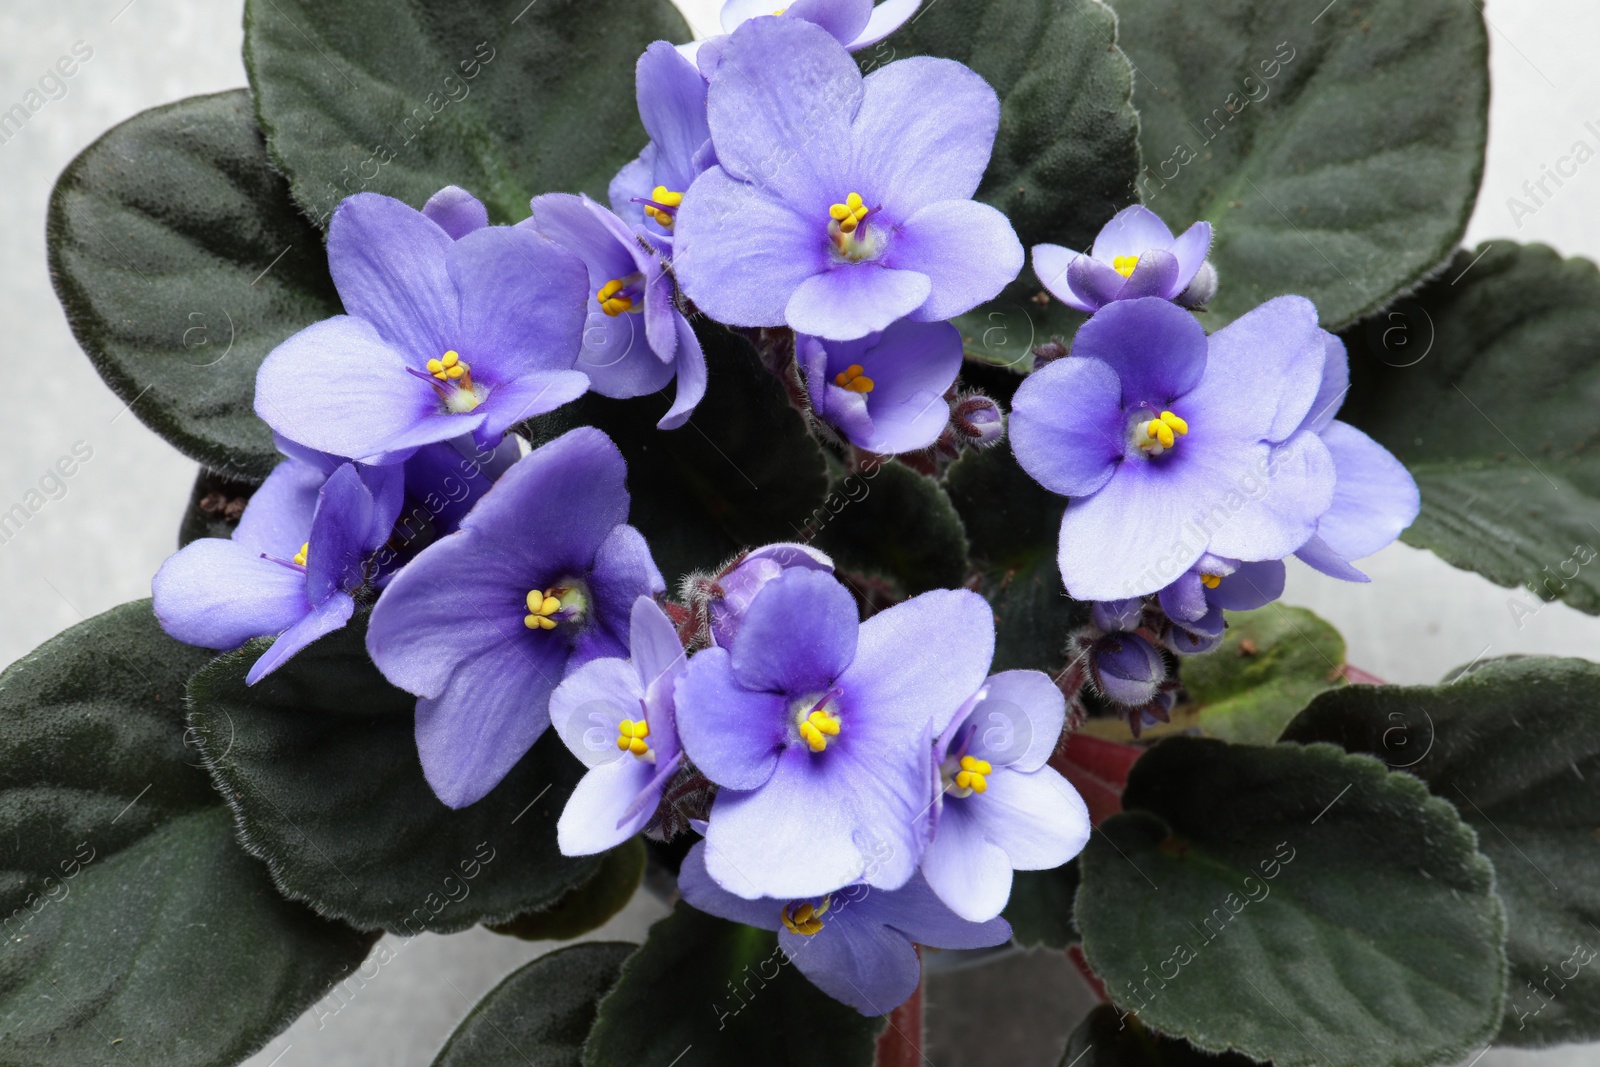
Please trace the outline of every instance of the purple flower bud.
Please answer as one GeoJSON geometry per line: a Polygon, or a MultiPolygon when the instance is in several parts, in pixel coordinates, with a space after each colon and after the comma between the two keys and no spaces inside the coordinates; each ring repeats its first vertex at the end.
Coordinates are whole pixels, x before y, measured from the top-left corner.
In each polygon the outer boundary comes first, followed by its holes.
{"type": "Polygon", "coordinates": [[[998,443],[1004,438],[1005,430],[1004,413],[993,399],[980,393],[963,394],[952,406],[951,426],[971,447],[986,448],[998,443]]]}
{"type": "Polygon", "coordinates": [[[1094,602],[1092,609],[1092,620],[1095,627],[1106,633],[1131,632],[1138,628],[1144,611],[1144,602],[1142,598],[1129,598],[1119,600],[1094,602]]]}
{"type": "Polygon", "coordinates": [[[1224,634],[1220,631],[1212,635],[1189,630],[1180,625],[1174,624],[1163,640],[1164,646],[1180,657],[1198,655],[1213,651],[1222,644],[1224,634]]]}
{"type": "Polygon", "coordinates": [[[1036,370],[1068,355],[1070,350],[1062,341],[1054,339],[1033,349],[1034,361],[1033,367],[1036,370]]]}
{"type": "Polygon", "coordinates": [[[1214,266],[1207,260],[1201,266],[1188,286],[1175,298],[1175,302],[1187,308],[1196,309],[1205,307],[1215,295],[1218,287],[1218,276],[1214,266]]]}
{"type": "Polygon", "coordinates": [[[1131,633],[1117,633],[1101,638],[1092,648],[1089,661],[1092,678],[1099,693],[1114,703],[1130,707],[1144,706],[1154,700],[1167,675],[1167,666],[1159,651],[1144,638],[1131,633]]]}
{"type": "Polygon", "coordinates": [[[729,648],[752,602],[764,587],[789,569],[805,569],[831,573],[833,568],[831,557],[800,543],[780,543],[763,547],[746,554],[715,580],[708,604],[711,638],[716,647],[729,648]]]}

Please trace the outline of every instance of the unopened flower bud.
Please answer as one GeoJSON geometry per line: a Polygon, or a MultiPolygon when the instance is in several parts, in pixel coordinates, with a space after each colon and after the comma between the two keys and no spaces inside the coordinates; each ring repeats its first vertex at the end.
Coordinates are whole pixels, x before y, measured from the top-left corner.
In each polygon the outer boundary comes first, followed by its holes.
{"type": "Polygon", "coordinates": [[[780,543],[762,547],[744,555],[715,579],[708,605],[711,641],[719,647],[728,649],[753,600],[765,586],[789,569],[800,568],[832,573],[832,559],[822,552],[799,543],[780,543]]]}
{"type": "Polygon", "coordinates": [[[986,448],[1001,441],[1005,433],[1005,416],[994,399],[980,393],[962,395],[952,406],[951,426],[971,447],[986,448]]]}
{"type": "Polygon", "coordinates": [[[1126,632],[1130,633],[1139,627],[1144,609],[1144,599],[1135,597],[1121,600],[1094,602],[1092,609],[1092,621],[1097,628],[1106,633],[1126,632]]]}
{"type": "Polygon", "coordinates": [[[1154,700],[1167,676],[1167,665],[1160,652],[1143,637],[1129,633],[1108,634],[1096,642],[1090,652],[1089,665],[1092,679],[1099,693],[1111,702],[1129,707],[1142,707],[1154,700]]]}
{"type": "Polygon", "coordinates": [[[1204,262],[1190,283],[1176,299],[1177,304],[1192,309],[1204,308],[1216,294],[1218,287],[1218,274],[1209,260],[1204,262]]]}
{"type": "Polygon", "coordinates": [[[1059,359],[1066,357],[1069,353],[1068,347],[1059,340],[1052,340],[1033,348],[1034,363],[1032,369],[1037,370],[1059,359]]]}

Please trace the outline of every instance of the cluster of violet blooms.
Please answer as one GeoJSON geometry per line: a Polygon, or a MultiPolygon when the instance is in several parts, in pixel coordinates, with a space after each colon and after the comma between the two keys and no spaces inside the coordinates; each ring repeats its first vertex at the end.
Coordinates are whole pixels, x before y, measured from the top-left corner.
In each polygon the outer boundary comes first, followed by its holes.
{"type": "MultiPolygon", "coordinates": [[[[199,539],[170,558],[153,580],[156,616],[176,639],[217,650],[275,637],[246,675],[253,685],[372,601],[366,648],[388,681],[417,696],[415,734],[424,776],[444,804],[462,808],[488,795],[550,726],[587,769],[557,823],[564,854],[599,854],[640,833],[700,832],[679,874],[683,898],[708,913],[776,931],[785,955],[822,990],[868,1015],[883,1014],[911,996],[921,976],[916,947],[971,948],[1002,944],[1013,870],[1054,869],[1081,851],[1091,829],[1083,801],[1046,762],[1068,722],[1064,691],[1040,671],[990,672],[996,634],[989,604],[971,590],[928,591],[862,621],[827,556],[798,543],[756,548],[697,584],[689,608],[664,602],[666,583],[629,514],[625,459],[604,432],[583,426],[530,451],[511,428],[592,391],[620,399],[677,389],[660,429],[682,427],[706,390],[706,365],[690,314],[738,328],[790,328],[813,416],[850,444],[881,455],[929,449],[950,424],[963,343],[949,320],[994,297],[1023,270],[1024,250],[1003,214],[973,200],[999,128],[999,100],[980,76],[950,59],[906,58],[863,77],[849,51],[877,42],[917,10],[917,0],[799,0],[774,17],[768,4],[729,0],[723,37],[688,47],[656,42],[638,61],[638,104],[651,143],[613,179],[609,208],[580,195],[539,195],[526,222],[498,227],[467,191],[446,187],[419,210],[375,193],[346,199],[329,225],[328,262],[346,313],[305,328],[272,351],[258,373],[256,405],[286,457],[253,497],[231,539],[199,539]]],[[[1361,434],[1331,419],[1346,386],[1343,352],[1303,299],[1276,300],[1208,339],[1189,310],[1215,290],[1204,223],[1177,240],[1147,210],[1119,214],[1088,257],[1040,245],[1034,267],[1056,297],[1093,314],[1069,356],[1039,368],[1019,390],[1011,426],[1017,458],[1047,488],[1070,497],[1061,531],[1061,572],[1071,594],[1098,603],[1095,686],[1127,708],[1150,704],[1167,664],[1152,642],[1193,653],[1221,635],[1221,609],[1263,603],[1281,590],[1283,556],[1359,580],[1349,562],[1390,541],[1416,512],[1415,490],[1402,468],[1361,434]],[[1227,521],[1193,542],[1184,523],[1216,505],[1227,521]],[[1152,593],[1171,620],[1152,630],[1152,593]]]]}

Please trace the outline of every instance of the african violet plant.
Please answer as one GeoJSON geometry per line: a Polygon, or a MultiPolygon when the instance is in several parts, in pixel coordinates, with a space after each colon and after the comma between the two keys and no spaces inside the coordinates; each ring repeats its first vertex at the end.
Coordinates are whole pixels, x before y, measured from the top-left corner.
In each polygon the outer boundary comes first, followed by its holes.
{"type": "Polygon", "coordinates": [[[51,270],[77,339],[131,410],[204,468],[153,597],[83,622],[0,677],[0,839],[6,840],[0,1055],[5,1064],[231,1064],[392,956],[377,936],[487,928],[524,939],[572,939],[605,923],[645,882],[675,906],[640,946],[583,942],[514,972],[466,1017],[437,1064],[898,1064],[918,1061],[922,971],[950,954],[1005,945],[1068,951],[1106,1001],[1072,1034],[1064,1064],[1188,1064],[1200,1050],[1286,1065],[1443,1064],[1492,1043],[1535,1045],[1600,1036],[1592,829],[1600,819],[1600,668],[1575,660],[1484,661],[1432,688],[1354,684],[1337,633],[1306,612],[1277,605],[1289,565],[1363,583],[1359,560],[1401,537],[1543,602],[1600,611],[1593,545],[1600,474],[1590,454],[1600,291],[1595,268],[1536,247],[1455,251],[1482,173],[1487,92],[1485,27],[1473,6],[1438,0],[1311,5],[1280,0],[998,0],[727,2],[723,36],[696,43],[666,0],[248,2],[245,57],[253,86],[139,114],[86,150],[60,179],[50,210],[51,270]]]}

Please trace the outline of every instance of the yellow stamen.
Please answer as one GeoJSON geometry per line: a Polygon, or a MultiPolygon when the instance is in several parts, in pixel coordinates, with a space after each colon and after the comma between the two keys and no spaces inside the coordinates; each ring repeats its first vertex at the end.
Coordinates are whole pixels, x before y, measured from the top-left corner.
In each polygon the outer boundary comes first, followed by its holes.
{"type": "Polygon", "coordinates": [[[1176,437],[1187,435],[1189,431],[1188,422],[1170,411],[1162,411],[1158,418],[1150,420],[1143,424],[1143,435],[1139,442],[1140,448],[1155,456],[1175,446],[1176,437]]]}
{"type": "Polygon", "coordinates": [[[293,558],[293,562],[298,565],[303,567],[307,565],[308,554],[309,550],[309,542],[303,544],[298,552],[293,558]]]}
{"type": "Polygon", "coordinates": [[[529,614],[524,619],[525,625],[530,629],[553,630],[559,621],[552,617],[562,609],[562,601],[550,592],[534,590],[527,593],[526,602],[529,614]]]}
{"type": "Polygon", "coordinates": [[[831,205],[829,209],[829,232],[840,252],[848,252],[851,246],[851,239],[872,209],[868,208],[859,194],[852,192],[847,197],[845,202],[831,205]]]}
{"type": "Polygon", "coordinates": [[[684,194],[668,190],[665,186],[658,185],[652,192],[650,199],[656,203],[643,205],[645,214],[664,228],[671,229],[674,223],[674,215],[655,206],[659,204],[672,209],[681,206],[684,194]]]}
{"type": "Polygon", "coordinates": [[[1136,255],[1132,256],[1123,255],[1114,257],[1113,268],[1125,278],[1131,277],[1138,265],[1140,257],[1136,255]]]}
{"type": "Polygon", "coordinates": [[[808,902],[792,902],[781,909],[780,915],[784,927],[794,934],[805,936],[813,936],[821,930],[823,925],[823,917],[831,907],[831,896],[827,896],[816,906],[808,902]]]}
{"type": "Polygon", "coordinates": [[[989,762],[970,756],[961,757],[960,764],[961,769],[954,777],[954,783],[958,790],[969,790],[973,793],[983,794],[987,788],[986,776],[992,773],[992,766],[989,762]]]}
{"type": "Polygon", "coordinates": [[[813,752],[821,752],[826,749],[829,737],[837,737],[841,731],[841,724],[839,718],[824,710],[818,709],[810,712],[806,719],[799,723],[799,733],[813,752]]]}
{"type": "Polygon", "coordinates": [[[1221,576],[1212,574],[1202,574],[1200,577],[1203,586],[1209,589],[1216,589],[1220,584],[1221,576]]]}
{"type": "Polygon", "coordinates": [[[865,376],[863,367],[858,364],[852,364],[845,370],[838,373],[835,377],[835,383],[842,388],[862,394],[870,394],[875,387],[874,380],[865,376]]]}
{"type": "Polygon", "coordinates": [[[644,759],[650,755],[649,744],[644,740],[649,734],[648,724],[645,720],[633,721],[625,719],[619,722],[619,735],[616,743],[619,750],[630,752],[637,758],[644,759]]]}
{"type": "Polygon", "coordinates": [[[634,309],[635,302],[631,296],[625,294],[624,290],[632,283],[641,280],[637,274],[627,279],[611,279],[598,291],[597,300],[603,310],[608,316],[615,317],[634,309]]]}
{"type": "Polygon", "coordinates": [[[470,389],[470,365],[461,360],[455,349],[445,353],[442,359],[430,359],[426,365],[428,372],[442,381],[461,381],[465,378],[465,385],[470,389]]]}

